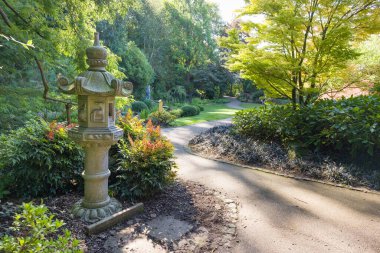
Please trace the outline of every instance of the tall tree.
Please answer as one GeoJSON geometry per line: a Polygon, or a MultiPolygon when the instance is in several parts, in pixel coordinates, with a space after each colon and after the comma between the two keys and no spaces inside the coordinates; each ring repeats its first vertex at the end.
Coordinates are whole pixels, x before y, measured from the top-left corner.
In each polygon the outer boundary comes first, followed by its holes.
{"type": "Polygon", "coordinates": [[[228,66],[231,70],[240,72],[243,77],[253,81],[259,87],[264,89],[268,95],[286,97],[292,100],[294,105],[299,104],[304,105],[309,103],[325,90],[334,75],[344,68],[349,60],[356,58],[359,54],[354,50],[352,42],[365,39],[369,34],[378,31],[380,27],[379,10],[380,2],[376,0],[277,0],[270,1],[261,0],[250,1],[241,14],[242,16],[259,14],[265,16],[265,23],[260,23],[247,22],[242,24],[242,31],[251,34],[244,44],[238,40],[238,32],[235,28],[229,31],[230,36],[221,40],[221,45],[232,49],[228,62],[228,66]]]}
{"type": "Polygon", "coordinates": [[[175,62],[177,70],[182,73],[185,78],[184,80],[188,95],[192,96],[195,91],[194,87],[191,82],[191,69],[216,61],[218,57],[215,37],[220,34],[222,26],[220,18],[218,14],[216,5],[209,3],[204,0],[173,0],[165,2],[163,10],[165,17],[166,23],[170,24],[170,35],[172,42],[171,50],[173,62],[175,62]]]}

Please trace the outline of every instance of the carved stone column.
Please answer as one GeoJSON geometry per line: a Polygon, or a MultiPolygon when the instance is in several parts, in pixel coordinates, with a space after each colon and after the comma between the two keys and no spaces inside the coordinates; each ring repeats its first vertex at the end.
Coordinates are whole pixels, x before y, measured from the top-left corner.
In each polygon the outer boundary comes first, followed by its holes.
{"type": "Polygon", "coordinates": [[[121,210],[122,206],[116,199],[108,197],[108,178],[111,174],[108,167],[108,152],[111,144],[105,143],[89,143],[87,144],[82,144],[85,151],[85,170],[82,175],[84,179],[84,198],[75,204],[73,211],[74,216],[81,218],[89,222],[95,222],[121,210]]]}

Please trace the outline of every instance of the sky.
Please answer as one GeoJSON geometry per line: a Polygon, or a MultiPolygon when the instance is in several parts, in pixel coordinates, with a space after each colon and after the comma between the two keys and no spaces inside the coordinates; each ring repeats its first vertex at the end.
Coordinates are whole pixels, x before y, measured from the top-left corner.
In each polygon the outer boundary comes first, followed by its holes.
{"type": "Polygon", "coordinates": [[[215,3],[219,6],[220,14],[224,21],[229,22],[231,22],[237,15],[234,11],[234,10],[242,8],[245,5],[244,0],[209,0],[207,1],[215,3]]]}
{"type": "MultiPolygon", "coordinates": [[[[236,10],[243,8],[245,4],[244,0],[206,0],[208,1],[217,4],[219,8],[220,14],[223,20],[228,23],[234,20],[234,19],[237,15],[236,10]]],[[[256,23],[260,23],[264,22],[264,16],[262,15],[256,15],[252,16],[248,16],[241,18],[244,22],[248,20],[256,23]]]]}

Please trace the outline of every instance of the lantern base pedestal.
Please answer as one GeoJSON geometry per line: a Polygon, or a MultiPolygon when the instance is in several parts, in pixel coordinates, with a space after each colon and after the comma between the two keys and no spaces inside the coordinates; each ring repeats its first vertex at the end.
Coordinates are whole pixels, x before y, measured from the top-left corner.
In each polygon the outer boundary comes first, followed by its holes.
{"type": "Polygon", "coordinates": [[[79,218],[84,221],[92,223],[96,222],[114,214],[122,210],[122,206],[120,202],[117,200],[113,198],[111,198],[109,202],[109,203],[104,206],[95,208],[88,208],[83,206],[83,198],[79,201],[73,206],[72,213],[73,214],[75,218],[79,218]]]}

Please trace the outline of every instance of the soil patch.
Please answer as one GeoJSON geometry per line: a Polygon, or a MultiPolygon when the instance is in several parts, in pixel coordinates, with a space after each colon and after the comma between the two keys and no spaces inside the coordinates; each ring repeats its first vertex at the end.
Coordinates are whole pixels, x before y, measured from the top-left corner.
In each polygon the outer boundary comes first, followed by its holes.
{"type": "Polygon", "coordinates": [[[367,170],[358,168],[352,165],[343,164],[336,162],[325,156],[315,153],[306,155],[302,157],[297,157],[294,152],[289,150],[276,142],[265,142],[239,135],[233,131],[233,125],[229,124],[212,128],[196,136],[189,142],[189,146],[192,151],[206,157],[231,162],[236,164],[240,164],[252,166],[258,166],[284,174],[313,179],[357,187],[362,187],[369,189],[380,190],[380,170],[367,170]]]}
{"type": "MultiPolygon", "coordinates": [[[[58,219],[64,220],[66,224],[64,227],[70,230],[75,237],[81,241],[81,247],[87,252],[128,252],[132,249],[136,252],[142,252],[148,248],[157,247],[167,252],[229,252],[236,241],[236,228],[238,205],[236,201],[229,199],[218,191],[208,189],[199,183],[178,180],[168,187],[162,192],[150,200],[144,202],[145,212],[130,220],[120,224],[110,230],[101,233],[97,235],[85,235],[84,226],[88,224],[71,218],[70,210],[74,203],[81,199],[79,194],[69,194],[59,197],[43,199],[44,203],[58,219]],[[169,217],[182,222],[188,226],[187,233],[170,240],[150,235],[150,231],[146,229],[149,225],[154,224],[155,220],[161,217],[169,217]]],[[[0,205],[0,235],[7,233],[12,221],[12,217],[17,210],[20,203],[9,201],[0,205]]],[[[125,209],[135,203],[122,203],[125,209]]],[[[38,199],[35,204],[41,203],[38,199]]]]}

